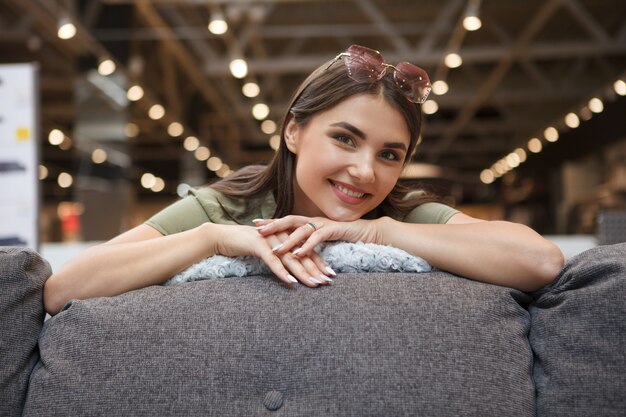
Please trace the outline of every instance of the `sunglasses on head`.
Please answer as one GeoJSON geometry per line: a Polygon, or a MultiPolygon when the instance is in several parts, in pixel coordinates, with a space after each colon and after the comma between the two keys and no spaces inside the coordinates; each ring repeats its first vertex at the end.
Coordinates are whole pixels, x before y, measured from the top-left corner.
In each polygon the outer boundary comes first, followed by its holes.
{"type": "Polygon", "coordinates": [[[431,90],[431,86],[429,78],[425,70],[410,63],[406,62],[400,62],[395,66],[385,63],[383,57],[378,51],[359,45],[351,45],[346,51],[337,55],[327,68],[331,67],[338,59],[343,59],[347,69],[349,77],[356,82],[367,83],[374,83],[380,80],[386,73],[388,69],[394,70],[393,79],[396,85],[402,92],[406,96],[409,101],[416,103],[423,103],[427,98],[431,90]]]}

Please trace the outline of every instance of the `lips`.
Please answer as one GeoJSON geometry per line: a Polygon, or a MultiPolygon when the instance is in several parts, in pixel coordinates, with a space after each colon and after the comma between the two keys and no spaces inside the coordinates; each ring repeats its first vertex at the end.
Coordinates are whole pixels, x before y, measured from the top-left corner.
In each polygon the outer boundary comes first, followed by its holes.
{"type": "Polygon", "coordinates": [[[366,199],[369,194],[363,191],[354,188],[346,184],[330,181],[333,190],[338,197],[343,201],[349,204],[356,204],[360,203],[366,199]]]}

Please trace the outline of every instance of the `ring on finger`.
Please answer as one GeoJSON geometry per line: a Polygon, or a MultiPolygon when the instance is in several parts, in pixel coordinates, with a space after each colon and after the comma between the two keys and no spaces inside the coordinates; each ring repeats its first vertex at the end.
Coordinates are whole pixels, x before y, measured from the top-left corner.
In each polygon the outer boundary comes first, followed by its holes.
{"type": "Polygon", "coordinates": [[[310,231],[314,232],[317,231],[317,227],[313,222],[309,222],[304,225],[308,227],[312,230],[310,231]]]}

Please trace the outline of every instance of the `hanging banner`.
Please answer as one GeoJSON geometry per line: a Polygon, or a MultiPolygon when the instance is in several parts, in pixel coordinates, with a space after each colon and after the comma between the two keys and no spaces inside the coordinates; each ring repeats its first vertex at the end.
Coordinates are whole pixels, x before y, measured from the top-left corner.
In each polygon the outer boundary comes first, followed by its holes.
{"type": "Polygon", "coordinates": [[[33,64],[1,64],[0,69],[0,246],[27,246],[37,250],[39,242],[38,233],[39,194],[38,179],[38,169],[39,165],[37,124],[38,118],[38,102],[36,92],[37,65],[33,64]]]}

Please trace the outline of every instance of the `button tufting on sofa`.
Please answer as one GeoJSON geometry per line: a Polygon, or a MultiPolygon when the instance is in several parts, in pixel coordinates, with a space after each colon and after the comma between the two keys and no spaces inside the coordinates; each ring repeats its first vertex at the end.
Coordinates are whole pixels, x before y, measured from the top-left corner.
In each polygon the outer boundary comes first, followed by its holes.
{"type": "Polygon", "coordinates": [[[273,390],[268,392],[265,396],[263,403],[268,410],[273,411],[278,410],[283,404],[283,396],[281,392],[273,390]]]}

